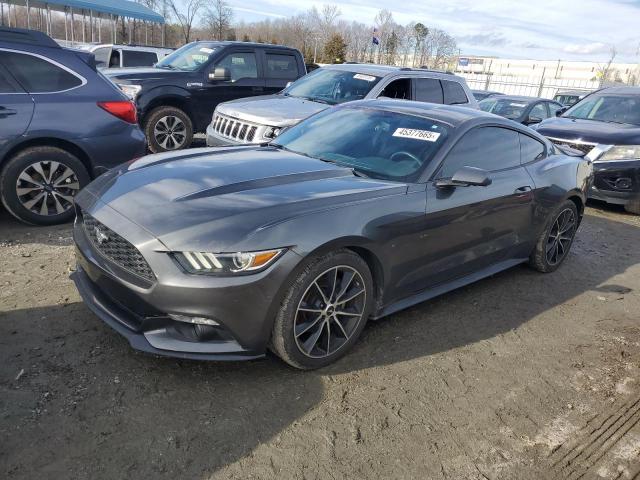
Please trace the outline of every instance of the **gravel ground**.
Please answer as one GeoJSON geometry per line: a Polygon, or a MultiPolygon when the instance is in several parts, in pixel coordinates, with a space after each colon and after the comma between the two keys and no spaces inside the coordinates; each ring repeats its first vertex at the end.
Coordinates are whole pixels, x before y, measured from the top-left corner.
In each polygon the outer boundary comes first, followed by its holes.
{"type": "Polygon", "coordinates": [[[0,211],[0,477],[14,479],[174,479],[317,479],[371,478],[482,479],[640,478],[640,218],[597,205],[589,208],[569,258],[556,274],[543,275],[521,266],[369,325],[353,352],[333,366],[316,372],[295,372],[273,357],[248,363],[201,363],[159,358],[137,352],[85,308],[67,276],[74,265],[70,227],[39,228],[23,226],[0,211]]]}

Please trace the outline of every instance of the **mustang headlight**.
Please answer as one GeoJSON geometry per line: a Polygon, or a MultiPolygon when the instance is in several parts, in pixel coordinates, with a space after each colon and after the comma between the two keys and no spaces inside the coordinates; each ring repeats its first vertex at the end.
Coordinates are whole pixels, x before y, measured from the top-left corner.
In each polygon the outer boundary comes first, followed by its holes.
{"type": "Polygon", "coordinates": [[[275,249],[254,252],[218,253],[186,251],[182,252],[174,252],[173,255],[177,261],[188,273],[199,274],[227,274],[254,273],[266,268],[277,260],[285,250],[283,249],[275,249]]]}
{"type": "Polygon", "coordinates": [[[636,160],[640,159],[640,145],[614,145],[608,149],[594,161],[611,161],[632,160],[636,160]]]}
{"type": "Polygon", "coordinates": [[[136,100],[135,99],[142,88],[140,85],[130,84],[118,84],[119,88],[123,91],[124,94],[132,100],[136,100]]]}

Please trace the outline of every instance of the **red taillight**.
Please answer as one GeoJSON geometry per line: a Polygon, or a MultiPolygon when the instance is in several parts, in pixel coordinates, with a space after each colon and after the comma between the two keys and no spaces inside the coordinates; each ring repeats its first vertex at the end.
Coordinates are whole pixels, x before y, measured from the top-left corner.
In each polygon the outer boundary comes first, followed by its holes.
{"type": "Polygon", "coordinates": [[[97,105],[104,110],[126,122],[133,124],[137,123],[137,114],[135,105],[130,101],[109,101],[105,102],[98,102],[97,105]]]}

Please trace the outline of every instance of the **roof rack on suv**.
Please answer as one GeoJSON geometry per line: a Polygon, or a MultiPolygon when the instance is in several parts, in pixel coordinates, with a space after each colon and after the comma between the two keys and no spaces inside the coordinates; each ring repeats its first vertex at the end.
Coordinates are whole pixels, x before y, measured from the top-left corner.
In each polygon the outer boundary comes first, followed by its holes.
{"type": "Polygon", "coordinates": [[[421,67],[417,68],[413,67],[401,67],[400,70],[403,71],[410,71],[425,72],[436,73],[454,75],[454,72],[441,70],[426,68],[428,67],[421,67]]]}
{"type": "Polygon", "coordinates": [[[19,43],[54,48],[61,48],[60,45],[44,33],[38,31],[25,29],[4,27],[0,27],[0,41],[19,43]]]}

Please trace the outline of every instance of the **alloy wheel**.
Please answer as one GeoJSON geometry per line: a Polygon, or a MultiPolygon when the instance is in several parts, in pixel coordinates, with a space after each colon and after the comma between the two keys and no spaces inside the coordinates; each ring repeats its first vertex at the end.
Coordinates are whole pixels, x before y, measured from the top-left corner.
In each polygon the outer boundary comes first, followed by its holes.
{"type": "Polygon", "coordinates": [[[312,358],[321,358],[326,357],[334,353],[347,343],[357,329],[362,319],[366,304],[367,294],[365,284],[359,272],[350,266],[342,265],[333,267],[318,275],[305,291],[298,305],[294,322],[294,329],[295,341],[301,353],[312,358]]]}
{"type": "Polygon", "coordinates": [[[154,126],[154,136],[157,143],[165,150],[176,150],[182,147],[185,142],[187,134],[186,124],[178,117],[173,115],[167,115],[159,119],[154,126]]]}
{"type": "Polygon", "coordinates": [[[73,207],[73,198],[80,188],[76,172],[62,163],[54,161],[39,161],[27,166],[19,175],[16,184],[16,191],[18,199],[23,207],[35,214],[43,216],[50,216],[63,214],[73,207]]]}
{"type": "Polygon", "coordinates": [[[572,209],[566,208],[556,218],[547,239],[546,250],[546,254],[547,262],[551,265],[557,265],[562,261],[568,252],[570,246],[576,229],[576,217],[572,209]]]}

